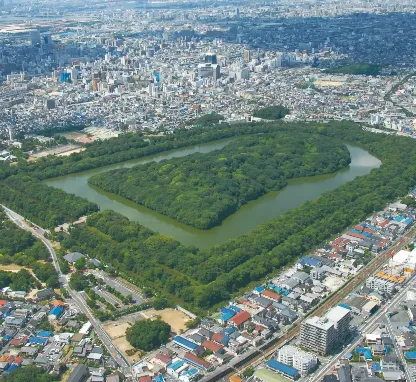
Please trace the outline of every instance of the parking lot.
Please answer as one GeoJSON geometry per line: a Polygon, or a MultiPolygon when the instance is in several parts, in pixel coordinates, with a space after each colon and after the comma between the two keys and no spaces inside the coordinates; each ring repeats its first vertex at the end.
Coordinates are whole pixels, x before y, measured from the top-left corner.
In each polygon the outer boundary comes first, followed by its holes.
{"type": "MultiPolygon", "coordinates": [[[[101,271],[96,270],[92,272],[96,277],[101,278],[105,283],[107,285],[113,288],[118,291],[121,295],[126,296],[131,295],[136,304],[141,304],[145,302],[145,300],[137,291],[132,288],[127,287],[125,283],[122,282],[116,278],[109,277],[106,273],[101,271]]],[[[114,302],[108,301],[112,304],[114,302]]],[[[103,297],[107,299],[104,295],[103,297]]]]}

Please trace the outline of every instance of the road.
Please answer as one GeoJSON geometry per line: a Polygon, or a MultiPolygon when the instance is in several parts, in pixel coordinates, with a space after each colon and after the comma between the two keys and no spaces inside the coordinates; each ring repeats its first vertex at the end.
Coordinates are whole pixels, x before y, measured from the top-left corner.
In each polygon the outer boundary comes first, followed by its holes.
{"type": "Polygon", "coordinates": [[[391,95],[395,92],[401,87],[408,82],[410,78],[416,76],[416,72],[412,72],[407,75],[395,85],[392,88],[384,97],[386,101],[390,101],[395,106],[399,108],[408,116],[413,117],[414,115],[413,113],[404,107],[400,105],[399,105],[391,99],[391,95]]]}
{"type": "Polygon", "coordinates": [[[331,308],[337,305],[360,285],[364,283],[366,279],[387,262],[391,255],[395,253],[408,244],[409,244],[416,232],[416,226],[405,235],[396,241],[394,245],[377,256],[352,279],[346,284],[333,294],[329,298],[300,320],[295,323],[294,327],[285,334],[270,348],[264,351],[237,369],[231,368],[227,374],[223,375],[219,378],[213,377],[204,379],[204,382],[212,382],[221,379],[225,381],[233,374],[240,373],[248,367],[255,367],[269,358],[275,353],[275,351],[292,339],[300,333],[301,324],[303,320],[312,315],[321,316],[331,308]]]}
{"type": "Polygon", "coordinates": [[[111,339],[101,326],[100,322],[96,319],[84,300],[78,292],[70,288],[67,277],[62,274],[54,248],[51,242],[43,236],[46,231],[40,227],[37,226],[31,227],[25,223],[25,219],[20,215],[4,206],[3,207],[5,212],[11,221],[12,221],[21,228],[31,233],[40,240],[41,240],[48,250],[50,254],[60,282],[62,287],[66,289],[80,311],[85,314],[91,323],[98,337],[107,349],[109,353],[116,361],[119,365],[124,375],[129,376],[131,375],[131,364],[113,343],[111,339]]]}
{"type": "MultiPolygon", "coordinates": [[[[396,353],[399,357],[402,364],[403,365],[407,381],[412,381],[411,375],[408,368],[406,359],[405,358],[403,354],[403,352],[400,348],[396,348],[396,353]]],[[[386,313],[386,318],[387,326],[389,333],[392,339],[396,338],[395,337],[391,321],[387,315],[386,313]]],[[[390,304],[390,310],[394,310],[392,308],[394,304],[390,304]]],[[[396,304],[399,301],[401,300],[396,300],[396,304]]],[[[408,289],[407,287],[406,290],[408,289]]]]}
{"type": "MultiPolygon", "coordinates": [[[[374,326],[379,324],[377,322],[385,313],[385,308],[388,306],[393,306],[403,298],[407,291],[411,287],[415,285],[416,279],[413,277],[403,289],[400,293],[395,296],[386,306],[379,310],[379,312],[372,316],[365,326],[361,331],[363,333],[367,332],[371,332],[374,326]]],[[[313,382],[320,382],[323,377],[330,372],[333,368],[339,361],[339,359],[343,358],[348,353],[354,350],[362,341],[362,335],[360,335],[356,341],[347,347],[328,364],[308,381],[313,382]]],[[[405,366],[406,376],[408,381],[412,380],[406,366],[406,363],[402,361],[403,365],[405,366]]],[[[402,351],[398,349],[397,353],[400,353],[403,359],[402,351]]],[[[390,320],[387,321],[390,323],[390,320]]]]}

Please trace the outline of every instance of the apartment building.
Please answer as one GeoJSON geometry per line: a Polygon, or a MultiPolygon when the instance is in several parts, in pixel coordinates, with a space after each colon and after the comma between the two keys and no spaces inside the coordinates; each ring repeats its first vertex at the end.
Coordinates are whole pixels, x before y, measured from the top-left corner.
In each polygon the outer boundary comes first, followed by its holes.
{"type": "Polygon", "coordinates": [[[303,322],[301,328],[301,345],[316,352],[321,355],[325,355],[331,352],[336,346],[345,341],[349,333],[349,325],[351,313],[349,309],[341,306],[337,306],[330,310],[325,316],[321,317],[316,316],[308,319],[303,322]]]}
{"type": "Polygon", "coordinates": [[[290,345],[286,345],[279,350],[278,357],[278,361],[288,365],[292,366],[299,371],[302,377],[305,376],[315,369],[317,365],[317,357],[314,355],[301,350],[300,348],[290,345]]]}
{"type": "Polygon", "coordinates": [[[369,277],[366,282],[366,286],[371,289],[376,290],[380,292],[387,293],[391,294],[394,290],[397,284],[393,282],[382,278],[376,277],[369,277]]]}

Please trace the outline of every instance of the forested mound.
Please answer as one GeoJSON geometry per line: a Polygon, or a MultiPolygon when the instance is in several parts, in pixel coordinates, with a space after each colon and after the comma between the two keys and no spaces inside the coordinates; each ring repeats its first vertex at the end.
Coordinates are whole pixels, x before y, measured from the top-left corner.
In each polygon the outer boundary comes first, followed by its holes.
{"type": "MultiPolygon", "coordinates": [[[[345,229],[384,207],[395,198],[403,196],[416,184],[416,141],[407,138],[368,133],[351,122],[332,122],[326,125],[315,124],[277,125],[267,124],[247,125],[246,133],[264,132],[279,128],[285,131],[292,131],[295,127],[311,134],[319,134],[323,139],[330,137],[344,142],[357,143],[382,160],[383,165],[366,176],[358,177],[336,189],[325,193],[320,197],[265,223],[248,233],[207,250],[182,245],[171,237],[155,233],[137,223],[111,211],[94,214],[88,219],[87,226],[74,229],[69,240],[63,240],[62,245],[69,249],[78,248],[111,264],[139,285],[171,295],[172,299],[192,309],[210,309],[213,305],[230,299],[234,294],[238,295],[250,282],[262,280],[345,229]]],[[[229,133],[242,134],[244,130],[240,127],[227,129],[229,133]]]]}
{"type": "Polygon", "coordinates": [[[152,162],[127,169],[118,169],[95,175],[89,179],[90,183],[106,191],[117,194],[184,223],[202,229],[208,229],[221,223],[225,218],[238,210],[242,205],[261,196],[270,191],[276,191],[285,187],[290,179],[334,172],[346,166],[351,162],[348,150],[345,146],[325,137],[313,135],[300,131],[282,132],[240,137],[222,149],[205,154],[197,153],[189,156],[167,160],[158,163],[152,162]]]}
{"type": "MultiPolygon", "coordinates": [[[[167,294],[172,301],[194,310],[210,308],[239,294],[252,282],[265,279],[350,226],[355,224],[399,197],[404,197],[416,184],[416,141],[408,138],[367,132],[352,122],[332,121],[326,124],[301,122],[291,123],[253,123],[229,126],[223,125],[205,129],[181,130],[167,136],[154,138],[145,145],[141,138],[131,135],[95,144],[82,153],[32,164],[20,163],[16,166],[0,165],[0,179],[5,179],[0,188],[13,186],[25,202],[19,205],[23,215],[40,212],[32,210],[31,199],[35,195],[28,186],[23,194],[11,175],[18,174],[19,178],[28,176],[33,184],[26,182],[38,193],[35,200],[42,198],[49,211],[59,211],[60,207],[48,200],[50,196],[39,187],[41,179],[129,159],[137,158],[175,148],[232,137],[262,133],[267,134],[279,131],[291,133],[302,131],[312,136],[317,135],[323,139],[334,139],[338,142],[359,144],[382,161],[382,166],[367,175],[358,177],[336,189],[325,193],[320,197],[265,223],[248,233],[207,250],[183,245],[171,237],[156,233],[112,211],[94,213],[89,217],[86,225],[74,227],[70,236],[60,235],[63,248],[72,251],[80,251],[100,259],[139,286],[145,287],[157,294],[167,294]]],[[[10,205],[9,194],[5,191],[0,197],[2,203],[10,205]]],[[[54,189],[45,185],[45,189],[52,195],[54,189]]]]}

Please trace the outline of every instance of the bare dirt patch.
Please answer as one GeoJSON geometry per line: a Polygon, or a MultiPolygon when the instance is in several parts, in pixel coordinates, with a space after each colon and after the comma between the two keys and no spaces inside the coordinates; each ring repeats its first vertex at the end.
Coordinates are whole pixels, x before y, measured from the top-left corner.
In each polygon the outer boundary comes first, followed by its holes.
{"type": "Polygon", "coordinates": [[[113,340],[113,342],[117,347],[125,356],[130,362],[134,363],[138,361],[141,357],[141,353],[137,351],[134,355],[130,356],[125,353],[129,350],[134,349],[128,342],[125,337],[120,337],[120,338],[113,340]]]}
{"type": "Polygon", "coordinates": [[[317,85],[324,87],[338,87],[343,85],[345,83],[340,81],[321,80],[318,80],[314,83],[317,85]]]}
{"type": "Polygon", "coordinates": [[[125,334],[126,330],[131,326],[128,322],[120,324],[114,323],[103,325],[104,330],[107,332],[111,339],[116,339],[126,335],[125,334]]]}
{"type": "Polygon", "coordinates": [[[185,323],[192,319],[181,311],[169,308],[162,310],[148,310],[141,313],[145,318],[152,319],[156,319],[156,316],[160,316],[162,320],[170,325],[172,329],[172,331],[178,334],[183,331],[186,331],[185,323]]]}
{"type": "Polygon", "coordinates": [[[130,323],[127,322],[119,324],[116,323],[104,324],[103,327],[112,340],[114,344],[124,356],[132,362],[135,362],[140,359],[140,351],[131,356],[127,355],[127,351],[134,349],[134,347],[130,345],[125,336],[126,329],[130,327],[130,323]]]}
{"type": "Polygon", "coordinates": [[[83,151],[86,149],[84,148],[79,148],[75,149],[62,153],[56,155],[56,156],[61,157],[68,156],[74,153],[78,153],[83,151]]]}
{"type": "Polygon", "coordinates": [[[57,134],[66,138],[67,139],[75,140],[87,137],[87,134],[78,132],[71,132],[69,133],[61,134],[57,134]]]}
{"type": "Polygon", "coordinates": [[[17,272],[21,270],[22,269],[28,269],[26,270],[31,271],[30,269],[14,264],[11,264],[7,265],[0,265],[0,270],[12,272],[17,272]]]}

